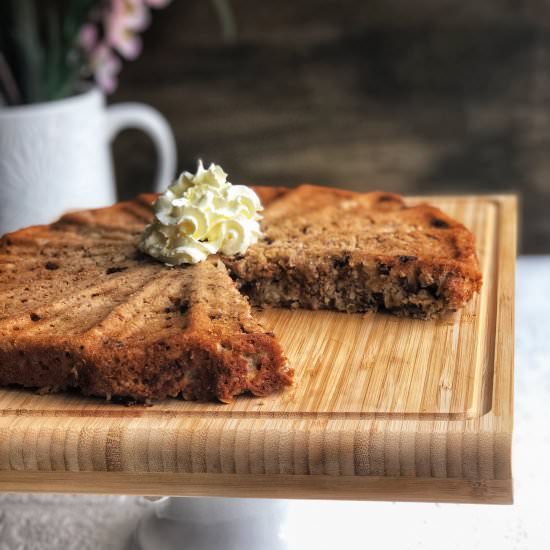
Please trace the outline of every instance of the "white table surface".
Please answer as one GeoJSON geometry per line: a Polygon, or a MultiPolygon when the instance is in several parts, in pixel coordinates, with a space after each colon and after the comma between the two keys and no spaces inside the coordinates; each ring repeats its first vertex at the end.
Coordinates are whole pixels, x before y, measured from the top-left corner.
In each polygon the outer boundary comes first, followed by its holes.
{"type": "MultiPolygon", "coordinates": [[[[459,549],[538,550],[550,549],[550,507],[548,497],[550,481],[550,322],[547,317],[550,307],[550,256],[520,257],[518,264],[516,326],[515,415],[513,469],[515,484],[515,504],[511,506],[322,501],[290,501],[290,511],[284,534],[293,549],[306,550],[368,548],[447,550],[459,549]]],[[[8,494],[0,494],[0,550],[52,550],[123,549],[137,520],[144,512],[144,506],[137,497],[8,494]]]]}

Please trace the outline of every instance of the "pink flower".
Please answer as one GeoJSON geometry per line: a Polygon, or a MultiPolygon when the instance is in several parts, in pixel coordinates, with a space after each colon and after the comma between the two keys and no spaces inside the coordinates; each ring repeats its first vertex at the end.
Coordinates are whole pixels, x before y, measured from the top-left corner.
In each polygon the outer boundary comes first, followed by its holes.
{"type": "Polygon", "coordinates": [[[151,16],[149,7],[162,8],[169,4],[171,0],[110,0],[105,8],[101,13],[103,20],[104,34],[105,38],[102,42],[98,42],[98,27],[94,24],[88,23],[83,26],[79,35],[79,44],[90,57],[90,63],[96,82],[107,93],[113,92],[118,84],[117,76],[121,68],[121,61],[116,53],[129,60],[133,60],[139,56],[142,48],[142,40],[137,34],[149,25],[151,16]]]}
{"type": "Polygon", "coordinates": [[[121,61],[105,43],[101,43],[93,50],[91,57],[91,64],[95,79],[100,88],[107,93],[111,93],[116,89],[118,82],[117,76],[121,69],[121,61]]]}
{"type": "Polygon", "coordinates": [[[98,31],[97,26],[91,23],[87,23],[82,26],[79,33],[78,43],[83,50],[88,53],[92,51],[97,44],[98,36],[98,31]]]}
{"type": "Polygon", "coordinates": [[[142,31],[147,28],[151,20],[149,8],[144,0],[111,0],[111,8],[109,11],[108,16],[113,18],[116,24],[127,28],[133,31],[142,31]]]}
{"type": "Polygon", "coordinates": [[[142,50],[142,42],[140,37],[136,33],[125,27],[115,27],[110,28],[107,34],[107,38],[109,45],[113,47],[124,59],[132,60],[136,59],[140,54],[142,50]]]}
{"type": "Polygon", "coordinates": [[[136,31],[142,30],[149,24],[149,11],[142,0],[112,0],[111,8],[106,12],[104,22],[107,41],[118,53],[127,59],[132,60],[138,57],[141,52],[142,47],[142,43],[136,31]]]}

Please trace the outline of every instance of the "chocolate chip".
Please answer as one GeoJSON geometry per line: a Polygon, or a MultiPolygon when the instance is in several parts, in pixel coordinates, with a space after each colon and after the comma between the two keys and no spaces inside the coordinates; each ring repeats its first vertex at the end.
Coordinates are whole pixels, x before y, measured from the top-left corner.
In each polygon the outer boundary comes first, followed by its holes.
{"type": "Polygon", "coordinates": [[[390,195],[382,195],[378,198],[378,202],[387,202],[395,200],[395,197],[394,197],[390,195]]]}
{"type": "Polygon", "coordinates": [[[416,256],[402,255],[399,258],[400,262],[403,263],[408,263],[409,261],[413,261],[417,259],[417,257],[416,256]]]}
{"type": "Polygon", "coordinates": [[[381,275],[389,275],[391,267],[386,264],[382,263],[381,262],[378,266],[378,273],[381,275]]]}
{"type": "Polygon", "coordinates": [[[333,267],[338,269],[342,269],[348,266],[350,260],[350,256],[351,255],[347,254],[342,257],[337,257],[333,259],[333,267]]]}
{"type": "Polygon", "coordinates": [[[239,288],[239,289],[243,294],[250,295],[255,289],[255,283],[250,281],[249,281],[242,283],[239,288]]]}
{"type": "Polygon", "coordinates": [[[268,245],[272,245],[274,241],[272,238],[265,236],[263,240],[268,245]]]}
{"type": "Polygon", "coordinates": [[[169,313],[171,312],[171,308],[170,307],[166,307],[164,310],[165,313],[169,313]]]}
{"type": "Polygon", "coordinates": [[[179,304],[178,311],[179,309],[180,314],[184,314],[188,311],[189,307],[189,304],[186,302],[181,302],[183,303],[179,304]]]}
{"type": "Polygon", "coordinates": [[[438,228],[449,228],[449,226],[448,222],[445,221],[438,218],[432,218],[431,223],[432,226],[438,228]]]}
{"type": "Polygon", "coordinates": [[[124,271],[129,268],[125,267],[108,267],[105,273],[108,275],[124,271]]]}
{"type": "Polygon", "coordinates": [[[48,270],[55,270],[59,269],[60,265],[55,262],[50,261],[46,262],[45,267],[48,270]]]}
{"type": "Polygon", "coordinates": [[[438,298],[440,295],[439,285],[436,283],[432,283],[432,284],[426,287],[427,292],[432,296],[438,298]]]}
{"type": "Polygon", "coordinates": [[[418,282],[416,278],[412,280],[408,280],[410,279],[406,277],[400,277],[399,279],[401,287],[407,291],[409,293],[414,293],[418,292],[418,282]]]}
{"type": "Polygon", "coordinates": [[[37,314],[33,312],[30,313],[30,318],[33,322],[37,322],[37,321],[41,320],[41,317],[37,314]]]}
{"type": "Polygon", "coordinates": [[[424,317],[426,316],[424,311],[423,310],[421,305],[415,304],[408,304],[404,306],[404,310],[410,314],[411,315],[417,317],[424,317]]]}

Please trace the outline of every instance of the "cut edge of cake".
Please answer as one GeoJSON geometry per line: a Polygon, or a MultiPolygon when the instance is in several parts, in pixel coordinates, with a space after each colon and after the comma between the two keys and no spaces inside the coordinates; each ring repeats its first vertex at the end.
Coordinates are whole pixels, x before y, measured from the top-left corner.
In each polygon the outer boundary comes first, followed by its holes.
{"type": "Polygon", "coordinates": [[[426,204],[408,206],[400,195],[380,191],[362,194],[341,190],[334,190],[306,184],[283,196],[267,211],[265,221],[265,238],[240,258],[224,258],[233,278],[254,305],[362,312],[383,310],[402,316],[430,319],[461,308],[480,290],[482,282],[473,234],[460,223],[433,206],[426,204]],[[356,220],[365,220],[365,224],[346,223],[345,218],[350,215],[356,220]]]}

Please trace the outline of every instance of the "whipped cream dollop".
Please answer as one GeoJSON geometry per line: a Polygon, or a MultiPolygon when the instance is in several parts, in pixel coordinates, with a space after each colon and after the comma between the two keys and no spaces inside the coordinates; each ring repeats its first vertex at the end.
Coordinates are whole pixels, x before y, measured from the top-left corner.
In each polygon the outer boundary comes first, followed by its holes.
{"type": "Polygon", "coordinates": [[[211,254],[219,252],[230,256],[243,253],[261,237],[259,212],[263,210],[259,197],[251,188],[243,185],[232,185],[227,179],[227,175],[219,165],[211,164],[206,170],[200,160],[196,174],[184,172],[153,204],[155,215],[153,223],[147,226],[142,236],[139,246],[140,250],[169,265],[194,264],[204,260],[211,254]]]}

